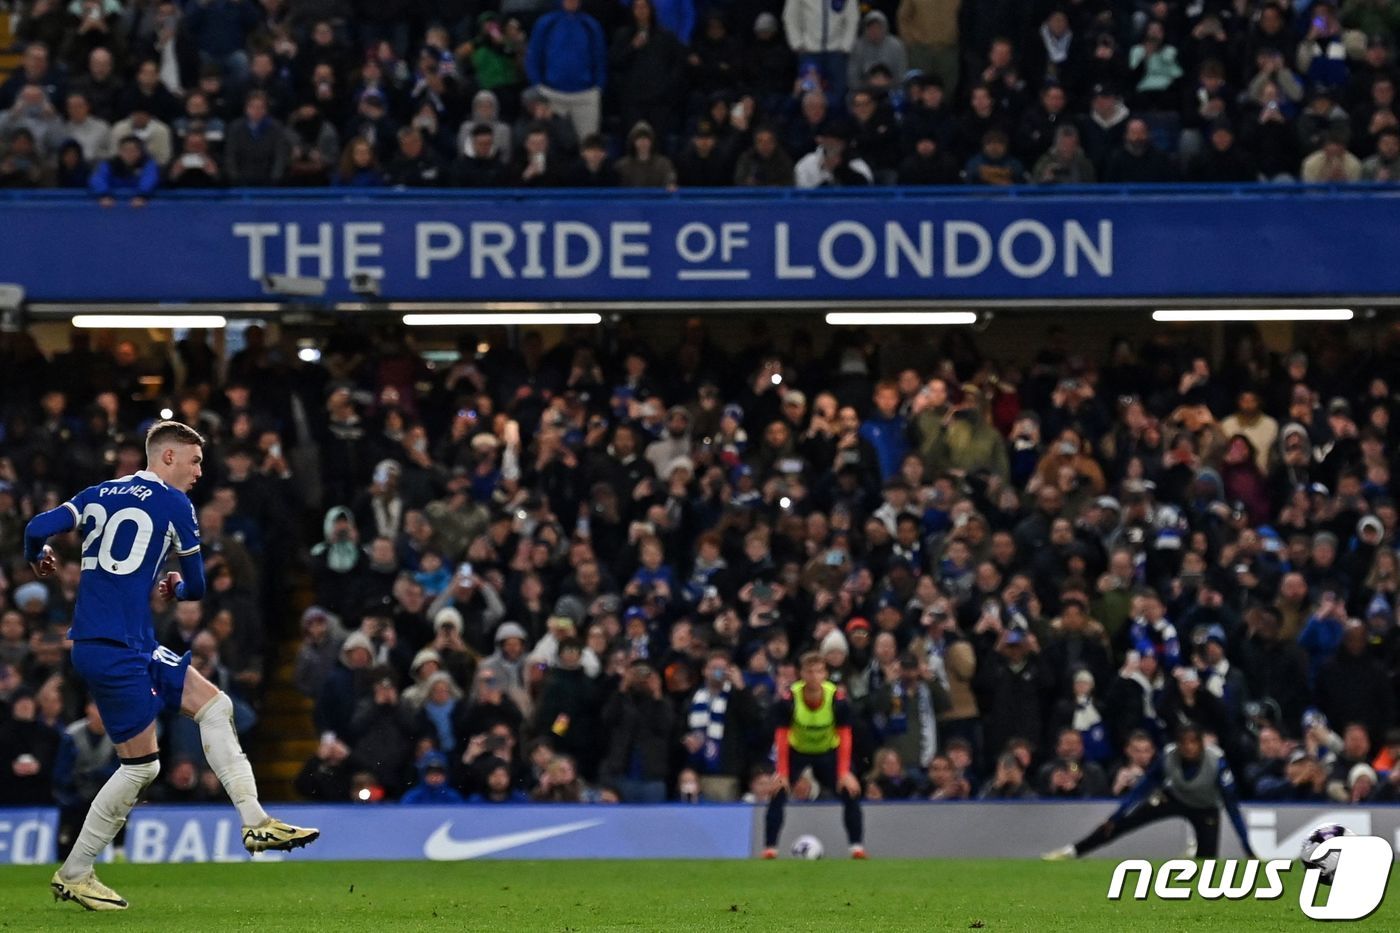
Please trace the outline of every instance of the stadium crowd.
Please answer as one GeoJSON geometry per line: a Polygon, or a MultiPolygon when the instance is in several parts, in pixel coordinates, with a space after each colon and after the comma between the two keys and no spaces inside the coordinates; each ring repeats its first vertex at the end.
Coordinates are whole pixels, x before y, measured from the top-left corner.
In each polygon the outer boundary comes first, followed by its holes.
{"type": "MultiPolygon", "coordinates": [[[[1106,359],[1086,359],[1056,326],[1024,366],[993,357],[965,330],[918,342],[836,330],[822,348],[800,327],[779,339],[758,321],[747,344],[721,348],[696,318],[673,346],[646,339],[631,326],[571,330],[552,346],[530,331],[510,346],[465,333],[452,360],[424,356],[401,331],[337,330],[313,362],[251,327],[244,347],[222,363],[199,331],[149,357],[127,340],[95,347],[77,330],[70,350],[46,359],[26,333],[0,335],[4,407],[0,466],[0,801],[80,807],[116,762],[68,664],[63,639],[77,584],[76,537],[54,540],[65,562],[56,582],[37,581],[20,555],[23,522],[87,484],[141,467],[141,430],[165,407],[208,437],[205,477],[194,489],[211,587],[203,602],[156,607],[159,638],[236,697],[241,731],[269,712],[261,685],[298,589],[315,595],[301,619],[296,685],[312,699],[320,744],[295,781],[310,799],[434,801],[765,800],[770,789],[773,701],[793,683],[800,655],[819,651],[854,707],[856,759],[872,800],[1123,796],[1177,725],[1200,724],[1230,759],[1246,799],[1356,803],[1400,800],[1395,470],[1400,330],[1357,348],[1343,329],[1308,332],[1305,352],[1270,354],[1254,330],[1229,331],[1218,359],[1181,336],[1115,341],[1106,359]]],[[[219,795],[187,723],[168,722],[160,800],[203,800],[219,795]]]]}
{"type": "Polygon", "coordinates": [[[21,65],[0,88],[0,187],[85,188],[104,200],[149,198],[162,188],[301,186],[494,188],[795,186],[1301,181],[1316,182],[1394,181],[1400,171],[1400,126],[1394,53],[1400,14],[1390,0],[871,0],[272,0],[18,0],[21,65]]]}

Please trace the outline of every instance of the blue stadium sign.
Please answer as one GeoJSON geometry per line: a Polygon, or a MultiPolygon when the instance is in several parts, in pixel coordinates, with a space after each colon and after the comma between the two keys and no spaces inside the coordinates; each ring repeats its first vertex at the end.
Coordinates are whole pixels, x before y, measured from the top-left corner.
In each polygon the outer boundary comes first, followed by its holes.
{"type": "Polygon", "coordinates": [[[266,193],[213,199],[167,198],[143,207],[102,208],[83,200],[41,197],[0,201],[0,280],[23,284],[31,301],[261,301],[265,274],[326,279],[328,300],[355,300],[349,282],[357,275],[379,279],[381,299],[399,301],[901,301],[1129,299],[1330,295],[1344,282],[1347,295],[1380,295],[1400,291],[1400,267],[1387,253],[1400,231],[1395,195],[1376,190],[1265,189],[1181,190],[1166,194],[1094,189],[1073,193],[796,195],[537,197],[396,195],[356,197],[266,193]]]}

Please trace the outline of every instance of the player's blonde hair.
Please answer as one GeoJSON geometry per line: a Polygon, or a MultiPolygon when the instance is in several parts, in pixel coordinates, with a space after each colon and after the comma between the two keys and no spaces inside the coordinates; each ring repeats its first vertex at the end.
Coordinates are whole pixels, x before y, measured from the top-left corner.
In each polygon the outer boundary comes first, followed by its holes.
{"type": "Polygon", "coordinates": [[[205,443],[204,439],[197,431],[178,421],[167,420],[157,422],[148,430],[145,441],[145,448],[148,458],[155,452],[166,446],[175,445],[193,445],[202,447],[205,443]]]}

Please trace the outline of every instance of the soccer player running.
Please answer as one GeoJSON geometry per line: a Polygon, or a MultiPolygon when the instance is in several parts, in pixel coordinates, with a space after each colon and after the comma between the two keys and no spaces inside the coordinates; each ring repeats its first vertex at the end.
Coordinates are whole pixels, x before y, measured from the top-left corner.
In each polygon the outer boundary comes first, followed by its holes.
{"type": "Polygon", "coordinates": [[[1254,858],[1241,812],[1232,774],[1221,752],[1205,745],[1202,729],[1188,724],[1178,731],[1176,744],[1169,744],[1112,815],[1080,841],[1045,854],[1042,858],[1052,861],[1073,859],[1084,855],[1139,827],[1168,818],[1182,817],[1192,825],[1196,839],[1196,856],[1215,859],[1219,850],[1220,826],[1220,808],[1223,804],[1248,858],[1254,858]]]}
{"type": "Polygon", "coordinates": [[[177,708],[198,723],[207,759],[241,816],[244,847],[250,852],[294,849],[316,840],[319,830],[292,826],[269,817],[259,804],[254,775],[234,730],[232,701],[190,665],[191,654],[177,655],[157,643],[150,608],[150,590],[154,583],[160,600],[200,600],[205,588],[197,520],[187,492],[202,475],[203,440],[199,433],[175,421],[153,424],[146,437],[147,469],[89,487],[58,507],[34,517],[25,530],[25,556],[41,578],[57,571],[57,559],[46,539],[76,529],[82,534],[80,580],[71,631],[73,668],[85,679],[119,757],[119,767],[98,793],[69,856],[50,881],[55,898],[73,901],[90,910],[122,910],[129,904],[95,877],[94,862],[117,834],[140,796],[159,774],[156,718],[163,710],[177,708]],[[181,572],[159,578],[169,549],[179,557],[181,572]]]}
{"type": "Polygon", "coordinates": [[[851,771],[852,739],[850,707],[844,691],[828,680],[828,666],[819,654],[812,652],[801,656],[800,682],[791,693],[786,690],[775,705],[777,769],[777,786],[766,811],[764,859],[775,859],[792,777],[810,769],[818,785],[839,793],[843,805],[843,820],[853,858],[862,859],[868,857],[863,844],[863,817],[860,805],[861,784],[851,771]]]}

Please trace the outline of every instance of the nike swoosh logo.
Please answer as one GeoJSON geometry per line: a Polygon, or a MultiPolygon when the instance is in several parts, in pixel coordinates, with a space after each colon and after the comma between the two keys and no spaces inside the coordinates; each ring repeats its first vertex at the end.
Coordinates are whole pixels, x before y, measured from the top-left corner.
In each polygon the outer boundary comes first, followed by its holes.
{"type": "Polygon", "coordinates": [[[452,822],[444,823],[429,837],[424,846],[424,854],[427,859],[441,861],[473,859],[536,842],[569,834],[601,825],[604,821],[600,819],[595,819],[524,831],[480,838],[469,841],[459,841],[451,838],[452,822]]]}

